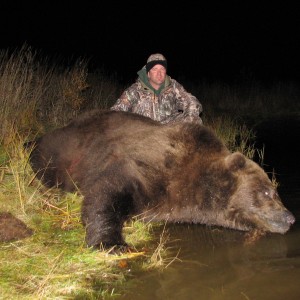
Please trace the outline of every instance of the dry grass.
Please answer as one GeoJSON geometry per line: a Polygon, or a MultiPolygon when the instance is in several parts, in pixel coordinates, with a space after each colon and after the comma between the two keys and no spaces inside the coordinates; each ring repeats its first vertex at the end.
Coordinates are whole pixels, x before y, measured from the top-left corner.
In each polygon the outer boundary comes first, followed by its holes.
{"type": "Polygon", "coordinates": [[[178,257],[180,249],[176,256],[174,257],[169,257],[165,255],[168,251],[168,246],[167,246],[170,241],[170,237],[166,229],[166,224],[165,224],[159,238],[156,249],[154,251],[149,260],[149,262],[146,266],[147,269],[151,268],[155,268],[164,269],[168,267],[175,261],[177,260],[181,261],[178,257]]]}
{"type": "Polygon", "coordinates": [[[258,155],[260,163],[264,162],[263,161],[263,149],[259,149],[255,148],[255,132],[244,124],[241,124],[235,119],[225,115],[226,116],[221,116],[209,117],[205,118],[204,121],[208,127],[212,128],[216,133],[223,141],[231,152],[238,151],[242,153],[248,157],[248,158],[253,159],[256,153],[258,155]]]}

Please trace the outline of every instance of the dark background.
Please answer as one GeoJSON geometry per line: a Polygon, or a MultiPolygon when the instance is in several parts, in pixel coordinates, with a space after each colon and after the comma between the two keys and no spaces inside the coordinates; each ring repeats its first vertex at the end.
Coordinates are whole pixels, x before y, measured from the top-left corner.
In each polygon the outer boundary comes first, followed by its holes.
{"type": "Polygon", "coordinates": [[[129,81],[136,78],[136,73],[146,62],[148,55],[159,52],[166,56],[169,65],[168,74],[175,78],[182,77],[190,80],[197,79],[233,81],[249,77],[264,81],[289,80],[298,81],[300,77],[299,69],[300,37],[299,19],[300,14],[296,4],[290,4],[286,1],[276,4],[270,1],[261,1],[256,3],[252,1],[230,1],[201,3],[196,1],[182,1],[178,3],[166,1],[149,1],[134,3],[127,1],[88,1],[77,3],[73,1],[9,1],[1,1],[0,8],[0,49],[13,49],[26,43],[48,56],[54,55],[66,58],[88,57],[90,70],[104,67],[107,71],[119,74],[121,78],[129,81]]]}

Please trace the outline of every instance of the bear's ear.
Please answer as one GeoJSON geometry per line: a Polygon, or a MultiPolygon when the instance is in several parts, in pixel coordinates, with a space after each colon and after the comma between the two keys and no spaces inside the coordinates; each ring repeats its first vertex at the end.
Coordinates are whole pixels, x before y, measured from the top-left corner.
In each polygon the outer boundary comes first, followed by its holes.
{"type": "Polygon", "coordinates": [[[235,152],[229,155],[225,158],[225,163],[228,168],[232,171],[234,172],[238,170],[243,168],[245,166],[246,162],[246,158],[242,153],[238,152],[235,152]]]}

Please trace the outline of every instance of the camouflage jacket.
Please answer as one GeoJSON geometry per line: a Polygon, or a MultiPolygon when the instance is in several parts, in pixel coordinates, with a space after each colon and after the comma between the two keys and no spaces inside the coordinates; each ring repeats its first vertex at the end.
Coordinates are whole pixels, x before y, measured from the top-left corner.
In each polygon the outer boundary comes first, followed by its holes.
{"type": "Polygon", "coordinates": [[[202,124],[202,121],[199,115],[202,111],[202,106],[196,97],[186,91],[183,86],[169,76],[167,75],[163,86],[157,91],[149,83],[145,68],[144,66],[138,73],[139,76],[136,82],[125,90],[117,101],[110,109],[120,111],[127,111],[143,115],[160,122],[164,124],[178,122],[197,122],[202,124]]]}

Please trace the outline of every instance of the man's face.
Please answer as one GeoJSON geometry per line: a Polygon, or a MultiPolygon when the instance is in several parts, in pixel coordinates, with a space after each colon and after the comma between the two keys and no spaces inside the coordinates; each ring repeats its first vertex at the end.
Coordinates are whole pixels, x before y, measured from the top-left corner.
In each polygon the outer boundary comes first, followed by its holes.
{"type": "Polygon", "coordinates": [[[156,64],[148,73],[148,78],[150,83],[154,83],[155,85],[159,85],[159,86],[164,83],[166,76],[166,68],[163,66],[159,64],[156,64]]]}

